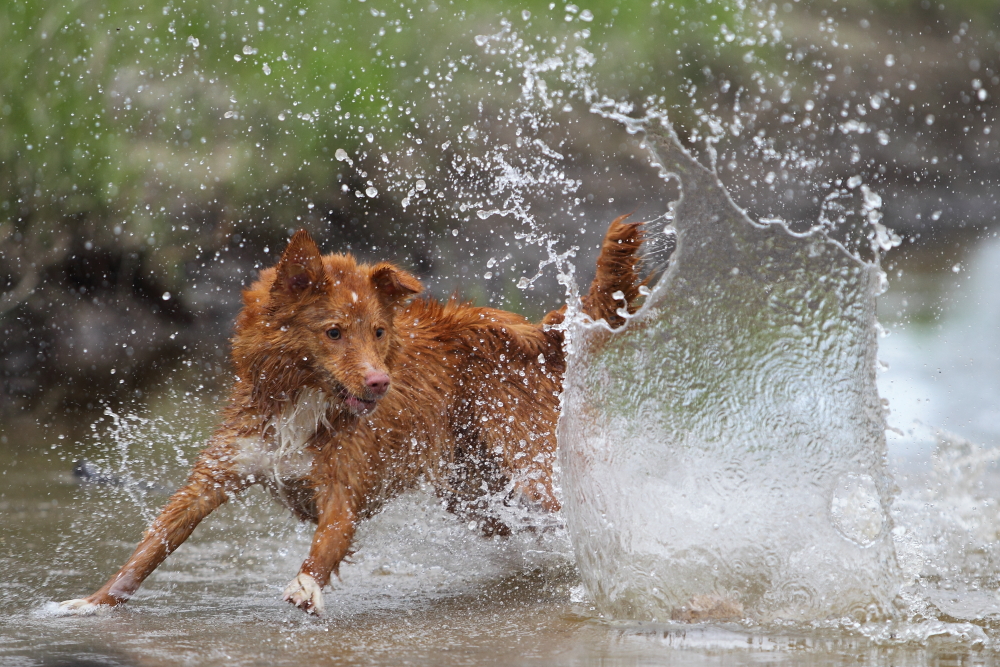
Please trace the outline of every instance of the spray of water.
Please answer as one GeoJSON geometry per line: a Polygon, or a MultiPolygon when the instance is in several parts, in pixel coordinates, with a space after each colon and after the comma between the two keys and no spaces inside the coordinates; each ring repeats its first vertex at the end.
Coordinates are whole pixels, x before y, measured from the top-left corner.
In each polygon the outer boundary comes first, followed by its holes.
{"type": "Polygon", "coordinates": [[[891,483],[886,470],[883,410],[875,386],[875,298],[883,286],[879,269],[856,259],[820,231],[797,236],[780,224],[754,224],[735,206],[713,172],[700,165],[680,145],[665,122],[646,135],[647,146],[666,177],[678,179],[683,193],[672,210],[678,243],[669,268],[644,307],[619,333],[585,322],[575,326],[576,347],[568,373],[559,433],[566,513],[583,579],[601,607],[615,616],[669,618],[707,598],[731,602],[735,614],[761,620],[812,620],[845,616],[863,619],[890,615],[899,580],[888,509],[891,483]]]}

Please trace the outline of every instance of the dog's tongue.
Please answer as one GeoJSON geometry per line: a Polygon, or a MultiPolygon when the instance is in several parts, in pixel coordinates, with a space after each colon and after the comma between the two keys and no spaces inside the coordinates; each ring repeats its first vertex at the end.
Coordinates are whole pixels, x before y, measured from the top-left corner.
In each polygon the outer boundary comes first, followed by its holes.
{"type": "Polygon", "coordinates": [[[350,394],[344,401],[353,413],[360,415],[366,414],[374,410],[376,406],[376,401],[366,401],[350,394]]]}

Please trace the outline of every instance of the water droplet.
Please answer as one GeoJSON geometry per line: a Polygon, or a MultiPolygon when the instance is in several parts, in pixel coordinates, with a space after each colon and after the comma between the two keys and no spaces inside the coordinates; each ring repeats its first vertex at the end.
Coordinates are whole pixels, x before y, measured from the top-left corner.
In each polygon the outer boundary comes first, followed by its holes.
{"type": "Polygon", "coordinates": [[[169,291],[167,291],[162,294],[162,300],[167,301],[171,300],[171,295],[169,291]]]}
{"type": "Polygon", "coordinates": [[[373,198],[377,196],[378,192],[377,188],[373,187],[374,186],[370,186],[366,188],[365,192],[368,197],[373,198]]]}
{"type": "Polygon", "coordinates": [[[864,204],[868,209],[877,209],[881,207],[882,203],[882,199],[878,194],[874,192],[867,186],[863,185],[861,188],[864,204]]]}
{"type": "Polygon", "coordinates": [[[426,188],[426,184],[424,180],[422,179],[418,179],[415,184],[415,189],[419,192],[423,192],[426,188]]]}
{"type": "Polygon", "coordinates": [[[345,162],[349,165],[353,165],[353,162],[346,151],[342,148],[338,148],[335,152],[335,157],[338,161],[345,162]]]}
{"type": "Polygon", "coordinates": [[[830,504],[831,518],[835,528],[847,539],[861,546],[870,546],[881,533],[884,523],[884,514],[879,494],[873,479],[869,475],[850,473],[843,476],[837,486],[830,504]]]}
{"type": "Polygon", "coordinates": [[[895,63],[895,58],[893,54],[889,54],[885,56],[884,62],[886,67],[893,67],[895,63]]]}
{"type": "Polygon", "coordinates": [[[270,75],[271,71],[272,71],[268,63],[264,62],[262,66],[264,74],[266,75],[270,75]]]}

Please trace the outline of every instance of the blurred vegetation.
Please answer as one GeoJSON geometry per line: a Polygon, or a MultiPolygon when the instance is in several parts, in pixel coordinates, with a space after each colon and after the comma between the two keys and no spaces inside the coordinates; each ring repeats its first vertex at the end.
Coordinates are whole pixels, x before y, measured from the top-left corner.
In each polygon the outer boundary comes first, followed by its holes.
{"type": "MultiPolygon", "coordinates": [[[[3,129],[0,140],[0,202],[6,233],[31,237],[32,251],[66,246],[66,233],[100,246],[146,251],[150,268],[164,285],[179,288],[178,263],[240,228],[252,225],[258,235],[299,223],[310,202],[337,211],[351,206],[338,200],[343,164],[333,159],[336,147],[356,147],[371,132],[387,150],[434,119],[427,97],[429,79],[441,75],[442,63],[474,54],[472,39],[480,30],[495,31],[505,15],[531,36],[561,41],[584,25],[592,41],[615,54],[602,60],[613,94],[642,96],[664,52],[711,43],[722,23],[735,24],[733,17],[704,3],[689,0],[678,10],[687,16],[683,38],[668,29],[678,14],[653,8],[638,12],[608,1],[592,4],[590,21],[545,2],[524,2],[515,10],[496,4],[402,3],[380,7],[365,2],[170,2],[162,6],[119,2],[44,3],[13,0],[0,9],[0,38],[9,53],[0,84],[3,129]],[[190,231],[211,229],[217,237],[201,239],[190,231]]],[[[466,76],[469,95],[449,122],[462,125],[478,114],[477,100],[517,96],[517,83],[504,92],[484,88],[479,74],[451,66],[457,76],[466,76]]],[[[414,164],[413,173],[432,171],[435,164],[414,164]]],[[[702,57],[681,58],[695,67],[702,57]]]]}
{"type": "MultiPolygon", "coordinates": [[[[650,199],[650,176],[635,184],[624,181],[634,147],[614,138],[590,115],[582,91],[592,84],[608,98],[666,109],[692,146],[708,133],[715,118],[740,108],[749,129],[769,128],[768,138],[787,136],[776,152],[819,145],[799,124],[782,130],[782,113],[800,113],[815,101],[833,116],[854,102],[853,84],[884,86],[857,76],[872,64],[871,79],[885,75],[885,49],[900,55],[917,43],[943,49],[932,65],[941,77],[975,58],[980,86],[996,87],[998,6],[990,2],[871,1],[756,3],[685,0],[562,2],[379,2],[375,0],[176,0],[153,4],[108,0],[10,0],[0,5],[0,39],[6,58],[0,73],[0,291],[5,409],[36,407],[53,386],[62,388],[47,406],[91,403],[94,395],[139,395],[160,363],[165,369],[200,345],[215,369],[239,290],[255,267],[273,260],[290,230],[305,225],[328,247],[402,260],[426,278],[448,274],[466,295],[535,313],[542,309],[513,287],[514,263],[504,281],[457,273],[458,263],[511,245],[515,228],[483,247],[460,246],[485,228],[461,200],[483,204],[500,195],[495,182],[455,167],[456,140],[468,156],[519,138],[522,127],[561,148],[569,170],[595,177],[584,185],[606,202],[619,189],[618,203],[585,210],[587,216],[609,216],[650,199]],[[543,122],[515,114],[528,66],[548,87],[543,122]],[[855,73],[816,89],[824,62],[855,73]],[[571,66],[579,46],[597,58],[571,66]],[[854,51],[840,51],[837,36],[855,43],[854,51]],[[502,35],[490,49],[479,35],[502,35]],[[546,67],[545,58],[560,58],[563,65],[546,67]]],[[[720,140],[720,164],[738,160],[743,178],[722,171],[743,205],[769,211],[817,200],[815,192],[779,198],[760,157],[767,152],[747,134],[720,140]]],[[[852,148],[843,142],[825,148],[833,182],[852,148]]],[[[921,85],[916,97],[940,95],[942,85],[968,86],[964,76],[921,85]]],[[[857,166],[872,183],[894,176],[872,160],[857,166]]],[[[545,212],[557,232],[578,224],[557,207],[545,212]]],[[[882,150],[871,135],[851,140],[874,154],[882,150]]],[[[589,245],[606,219],[587,229],[589,245]]],[[[809,171],[801,183],[824,181],[809,171]]]]}

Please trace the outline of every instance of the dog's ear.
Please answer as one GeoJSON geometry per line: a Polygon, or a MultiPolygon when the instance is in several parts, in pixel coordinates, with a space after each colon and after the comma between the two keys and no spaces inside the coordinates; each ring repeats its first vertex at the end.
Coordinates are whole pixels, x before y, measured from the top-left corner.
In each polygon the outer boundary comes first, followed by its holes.
{"type": "Polygon", "coordinates": [[[371,281],[380,300],[391,307],[407,297],[422,292],[423,286],[415,277],[387,262],[381,262],[373,267],[371,271],[371,281]]]}
{"type": "Polygon", "coordinates": [[[312,290],[320,289],[326,286],[327,280],[323,265],[322,257],[316,244],[306,230],[300,229],[292,238],[280,259],[276,269],[276,276],[270,292],[294,295],[300,295],[312,290]]]}

